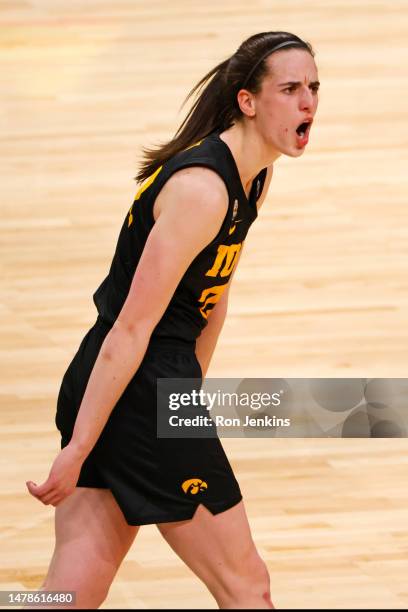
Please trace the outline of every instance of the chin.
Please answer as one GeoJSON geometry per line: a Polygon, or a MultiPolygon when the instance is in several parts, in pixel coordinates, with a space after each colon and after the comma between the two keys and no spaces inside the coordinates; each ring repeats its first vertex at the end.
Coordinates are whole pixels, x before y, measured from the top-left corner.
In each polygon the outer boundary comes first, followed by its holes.
{"type": "Polygon", "coordinates": [[[294,148],[292,148],[287,151],[282,151],[283,154],[288,156],[290,157],[297,158],[303,155],[305,151],[305,148],[298,148],[300,149],[294,148]]]}

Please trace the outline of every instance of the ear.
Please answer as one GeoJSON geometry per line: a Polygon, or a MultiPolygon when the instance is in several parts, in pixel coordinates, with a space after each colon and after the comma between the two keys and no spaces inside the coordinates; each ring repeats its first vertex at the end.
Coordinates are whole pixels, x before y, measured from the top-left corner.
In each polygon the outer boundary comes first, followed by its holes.
{"type": "Polygon", "coordinates": [[[245,89],[240,89],[237,95],[237,99],[239,107],[243,114],[249,117],[254,117],[256,113],[255,106],[255,99],[254,94],[245,89]]]}

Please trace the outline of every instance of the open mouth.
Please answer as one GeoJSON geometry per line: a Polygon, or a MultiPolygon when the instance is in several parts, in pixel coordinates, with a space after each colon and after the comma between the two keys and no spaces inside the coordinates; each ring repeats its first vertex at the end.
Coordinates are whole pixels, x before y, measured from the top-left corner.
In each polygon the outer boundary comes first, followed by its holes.
{"type": "Polygon", "coordinates": [[[301,123],[296,130],[297,134],[302,138],[303,138],[310,127],[311,123],[311,121],[307,121],[301,123]]]}

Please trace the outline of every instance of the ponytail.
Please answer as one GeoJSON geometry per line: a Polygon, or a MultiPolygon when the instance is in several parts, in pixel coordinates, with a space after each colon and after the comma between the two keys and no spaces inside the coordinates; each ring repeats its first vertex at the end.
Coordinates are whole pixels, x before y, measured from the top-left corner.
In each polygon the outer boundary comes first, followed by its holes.
{"type": "Polygon", "coordinates": [[[185,149],[196,142],[204,138],[219,127],[225,127],[221,119],[226,113],[225,101],[223,99],[223,79],[229,60],[225,60],[212,69],[194,86],[185,99],[181,108],[185,105],[192,95],[201,91],[176,133],[172,140],[157,149],[143,149],[145,159],[137,176],[137,181],[142,181],[156,171],[160,166],[177,153],[185,149]]]}

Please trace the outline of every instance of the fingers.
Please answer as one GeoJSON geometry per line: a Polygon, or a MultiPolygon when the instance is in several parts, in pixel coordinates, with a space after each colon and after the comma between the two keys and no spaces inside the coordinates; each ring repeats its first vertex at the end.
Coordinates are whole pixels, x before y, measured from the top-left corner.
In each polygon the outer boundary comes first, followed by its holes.
{"type": "Polygon", "coordinates": [[[56,506],[64,499],[64,496],[58,493],[55,494],[55,493],[45,497],[41,500],[44,505],[51,505],[55,507],[56,506]]]}
{"type": "Polygon", "coordinates": [[[41,501],[46,505],[51,505],[55,506],[56,505],[65,499],[71,492],[67,490],[63,490],[65,491],[55,489],[46,495],[41,496],[41,501]]]}
{"type": "Polygon", "coordinates": [[[32,481],[26,481],[26,485],[30,493],[32,492],[33,487],[34,487],[38,486],[32,481]]]}
{"type": "Polygon", "coordinates": [[[53,484],[47,481],[42,485],[37,485],[31,481],[27,481],[26,484],[28,489],[31,494],[45,505],[51,505],[55,506],[63,500],[66,495],[62,492],[57,489],[53,484]]]}
{"type": "Polygon", "coordinates": [[[26,484],[29,493],[35,497],[37,497],[37,491],[38,485],[35,483],[31,481],[27,481],[26,484]]]}
{"type": "Polygon", "coordinates": [[[45,505],[51,505],[55,507],[63,501],[66,497],[72,493],[75,487],[71,490],[66,489],[62,490],[55,485],[51,485],[47,482],[40,486],[37,485],[31,481],[27,481],[26,484],[30,494],[40,501],[45,505]]]}
{"type": "Polygon", "coordinates": [[[26,483],[29,491],[33,495],[37,497],[41,497],[48,494],[50,492],[55,488],[55,484],[48,478],[43,484],[39,485],[30,481],[26,483]]]}

